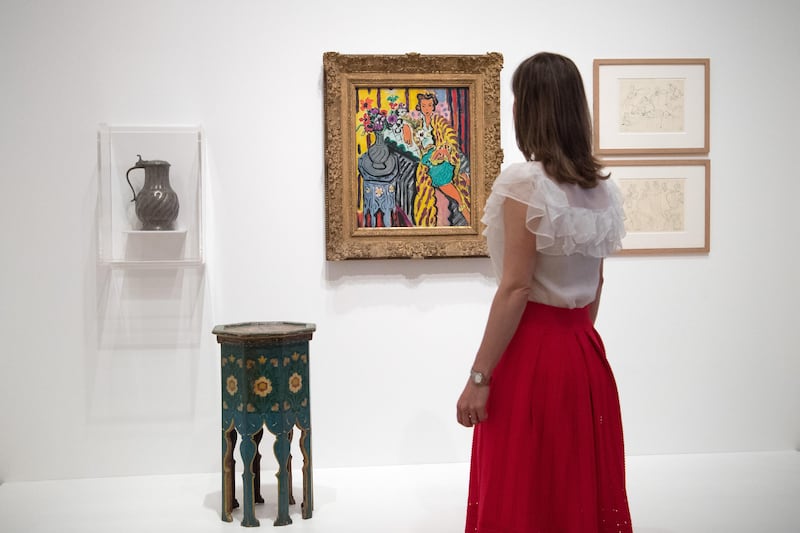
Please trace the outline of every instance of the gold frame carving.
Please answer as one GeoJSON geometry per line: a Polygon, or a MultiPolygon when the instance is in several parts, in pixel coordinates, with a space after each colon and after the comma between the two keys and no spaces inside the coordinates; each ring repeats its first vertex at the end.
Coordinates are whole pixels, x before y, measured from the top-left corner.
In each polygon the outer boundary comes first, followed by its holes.
{"type": "Polygon", "coordinates": [[[345,55],[328,51],[323,57],[325,94],[324,100],[326,136],[325,156],[326,172],[326,259],[332,261],[352,259],[454,257],[487,256],[487,249],[480,221],[494,179],[499,173],[503,155],[500,143],[500,75],[503,59],[499,52],[480,55],[423,55],[415,53],[400,55],[345,55]],[[358,182],[355,117],[358,108],[357,95],[359,88],[467,88],[469,97],[469,226],[359,227],[357,218],[358,182]]]}

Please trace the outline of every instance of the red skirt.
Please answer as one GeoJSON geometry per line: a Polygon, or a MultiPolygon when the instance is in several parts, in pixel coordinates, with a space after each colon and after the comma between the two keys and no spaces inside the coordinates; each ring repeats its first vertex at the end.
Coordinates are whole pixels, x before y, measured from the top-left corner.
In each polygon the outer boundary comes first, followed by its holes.
{"type": "Polygon", "coordinates": [[[632,533],[626,493],[623,436],[617,388],[602,342],[589,317],[588,308],[566,309],[530,302],[525,309],[519,327],[493,373],[487,407],[488,419],[476,426],[474,431],[466,525],[465,533],[632,533]]]}

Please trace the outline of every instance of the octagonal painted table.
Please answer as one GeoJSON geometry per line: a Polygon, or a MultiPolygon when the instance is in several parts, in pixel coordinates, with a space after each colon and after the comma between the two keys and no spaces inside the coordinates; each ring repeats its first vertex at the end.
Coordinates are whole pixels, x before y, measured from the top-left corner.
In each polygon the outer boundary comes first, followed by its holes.
{"type": "Polygon", "coordinates": [[[261,525],[255,516],[254,503],[264,501],[260,493],[260,455],[257,449],[265,428],[275,436],[274,451],[278,464],[278,513],[274,526],[292,524],[289,514],[289,504],[293,503],[292,490],[290,446],[294,427],[300,430],[299,446],[303,457],[303,491],[302,516],[305,520],[313,515],[313,496],[309,378],[309,343],[316,328],[315,324],[283,322],[250,322],[216,326],[212,331],[221,347],[222,445],[222,521],[232,521],[231,512],[236,503],[234,496],[234,466],[233,453],[238,433],[241,437],[240,451],[243,464],[243,526],[250,527],[261,525]]]}

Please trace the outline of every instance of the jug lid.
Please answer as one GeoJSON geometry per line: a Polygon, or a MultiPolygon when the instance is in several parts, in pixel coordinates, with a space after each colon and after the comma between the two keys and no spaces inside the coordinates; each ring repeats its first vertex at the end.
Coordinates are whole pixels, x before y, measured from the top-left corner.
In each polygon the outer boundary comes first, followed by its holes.
{"type": "Polygon", "coordinates": [[[169,162],[162,160],[143,160],[141,155],[137,154],[138,158],[139,158],[135,165],[137,167],[160,166],[170,166],[169,162]]]}

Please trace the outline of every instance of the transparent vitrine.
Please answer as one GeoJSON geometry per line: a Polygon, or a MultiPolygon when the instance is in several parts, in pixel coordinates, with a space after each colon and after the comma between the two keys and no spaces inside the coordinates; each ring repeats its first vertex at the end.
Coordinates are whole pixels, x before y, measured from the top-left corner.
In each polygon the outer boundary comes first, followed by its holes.
{"type": "Polygon", "coordinates": [[[202,129],[198,126],[121,126],[102,124],[98,132],[98,258],[100,263],[115,267],[190,267],[203,265],[202,193],[204,162],[204,141],[202,129]],[[148,169],[136,165],[140,158],[146,161],[168,162],[169,166],[159,163],[160,170],[167,170],[169,186],[176,193],[179,206],[176,218],[167,228],[146,229],[136,210],[137,202],[142,202],[145,197],[133,202],[134,195],[142,193],[148,169]]]}

